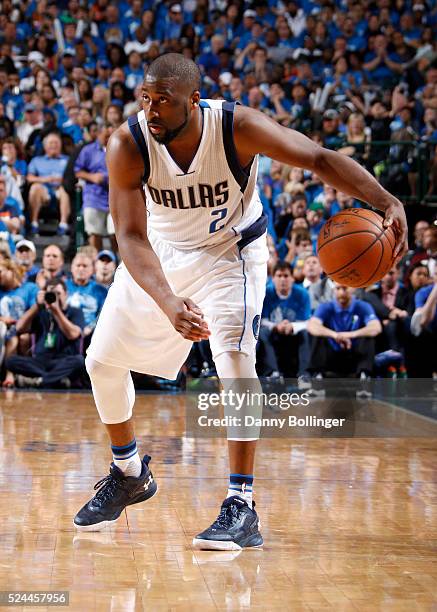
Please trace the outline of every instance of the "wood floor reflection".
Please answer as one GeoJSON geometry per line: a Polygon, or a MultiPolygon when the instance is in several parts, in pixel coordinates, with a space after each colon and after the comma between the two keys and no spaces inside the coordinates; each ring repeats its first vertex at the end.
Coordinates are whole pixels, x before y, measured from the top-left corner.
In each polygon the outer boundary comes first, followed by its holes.
{"type": "Polygon", "coordinates": [[[152,454],[152,468],[161,490],[147,503],[129,509],[114,527],[100,534],[76,534],[72,524],[73,515],[90,496],[94,483],[107,474],[110,456],[106,434],[99,421],[90,395],[6,392],[0,395],[0,590],[70,590],[70,610],[125,612],[137,611],[284,610],[432,611],[437,609],[436,527],[437,511],[436,439],[419,437],[421,428],[428,429],[431,423],[412,416],[414,438],[348,439],[263,439],[259,444],[256,469],[255,494],[265,542],[264,549],[234,553],[193,552],[190,539],[214,519],[226,490],[228,469],[225,440],[184,438],[184,401],[176,395],[139,395],[135,409],[137,438],[142,452],[152,454]]]}

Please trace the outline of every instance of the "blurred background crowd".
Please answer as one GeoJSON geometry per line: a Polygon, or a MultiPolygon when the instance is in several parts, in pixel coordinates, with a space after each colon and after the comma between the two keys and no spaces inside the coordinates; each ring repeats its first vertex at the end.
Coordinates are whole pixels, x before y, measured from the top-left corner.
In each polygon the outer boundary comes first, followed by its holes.
{"type": "MultiPolygon", "coordinates": [[[[378,285],[354,292],[324,277],[315,252],[318,233],[326,218],[348,207],[365,206],[324,183],[315,174],[260,157],[259,192],[269,220],[268,235],[270,254],[267,294],[260,322],[257,365],[260,375],[274,379],[297,375],[304,386],[313,378],[333,374],[354,376],[429,377],[437,374],[437,285],[437,3],[433,0],[215,0],[153,1],[3,0],[0,4],[0,334],[3,386],[67,386],[84,383],[83,357],[117,265],[117,246],[108,206],[108,179],[104,153],[111,132],[139,108],[144,68],[162,52],[179,52],[196,61],[202,72],[202,97],[238,101],[268,114],[283,125],[301,131],[320,144],[353,157],[405,203],[410,227],[410,252],[378,285]]],[[[215,375],[207,342],[195,346],[183,372],[193,376],[215,375]]]]}

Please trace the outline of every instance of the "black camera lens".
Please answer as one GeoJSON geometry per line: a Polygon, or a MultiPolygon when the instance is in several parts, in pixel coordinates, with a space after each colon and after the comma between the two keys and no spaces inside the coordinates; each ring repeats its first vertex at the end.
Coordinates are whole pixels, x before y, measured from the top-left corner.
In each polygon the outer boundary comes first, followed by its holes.
{"type": "Polygon", "coordinates": [[[55,292],[51,291],[46,291],[45,294],[44,299],[47,304],[52,304],[56,302],[57,297],[55,292]]]}

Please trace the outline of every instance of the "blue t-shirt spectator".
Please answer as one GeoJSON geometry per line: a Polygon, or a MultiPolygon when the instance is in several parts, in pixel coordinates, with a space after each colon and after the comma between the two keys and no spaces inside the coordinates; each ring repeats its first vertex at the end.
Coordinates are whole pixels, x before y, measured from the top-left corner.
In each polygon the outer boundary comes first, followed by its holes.
{"type": "Polygon", "coordinates": [[[98,140],[93,143],[84,146],[81,150],[76,161],[74,168],[75,172],[84,171],[90,173],[99,173],[104,174],[106,178],[104,182],[100,184],[96,184],[91,182],[86,181],[83,191],[83,201],[84,207],[91,208],[107,212],[109,210],[108,201],[108,172],[105,159],[105,150],[98,140]]]}
{"type": "MultiPolygon", "coordinates": [[[[420,288],[415,295],[415,305],[416,309],[424,306],[432,290],[434,285],[430,285],[420,288]]],[[[433,319],[428,326],[432,331],[437,332],[437,308],[433,319]]]]}
{"type": "MultiPolygon", "coordinates": [[[[28,174],[30,174],[42,177],[46,177],[57,176],[62,177],[69,158],[62,154],[55,157],[50,157],[47,155],[43,155],[35,157],[30,161],[28,168],[28,174]]],[[[60,186],[61,182],[60,180],[59,185],[52,183],[44,183],[50,194],[50,195],[54,195],[56,188],[60,186]]]]}
{"type": "MultiPolygon", "coordinates": [[[[353,297],[348,307],[344,308],[335,300],[326,303],[320,304],[314,312],[313,316],[321,320],[323,325],[328,328],[337,332],[343,332],[352,331],[363,328],[371,321],[377,319],[375,312],[372,306],[368,303],[353,297]]],[[[334,350],[340,350],[340,345],[334,340],[329,337],[329,341],[334,350]]],[[[353,339],[352,343],[356,342],[353,339]]]]}
{"type": "Polygon", "coordinates": [[[262,313],[262,318],[267,319],[272,322],[278,323],[286,319],[290,322],[300,321],[304,321],[309,319],[311,315],[310,299],[307,290],[300,286],[294,283],[288,296],[286,297],[279,296],[274,287],[267,287],[262,313]]]}
{"type": "Polygon", "coordinates": [[[22,285],[14,289],[8,291],[0,290],[0,316],[7,317],[17,320],[35,303],[37,294],[39,290],[36,284],[29,282],[24,282],[22,285]]]}
{"type": "Polygon", "coordinates": [[[21,218],[22,212],[19,204],[15,198],[8,196],[5,201],[4,205],[0,209],[0,219],[5,218],[9,219],[14,218],[21,218]]]}
{"type": "Polygon", "coordinates": [[[76,308],[80,308],[83,313],[86,327],[94,328],[107,294],[107,289],[93,280],[85,285],[79,285],[70,279],[66,281],[68,296],[68,304],[76,308]]]}

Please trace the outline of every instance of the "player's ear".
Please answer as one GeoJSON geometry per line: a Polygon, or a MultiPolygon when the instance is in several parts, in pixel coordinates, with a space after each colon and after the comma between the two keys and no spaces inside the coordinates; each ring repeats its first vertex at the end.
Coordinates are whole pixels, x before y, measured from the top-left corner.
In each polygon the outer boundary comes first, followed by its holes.
{"type": "Polygon", "coordinates": [[[193,107],[197,107],[199,105],[200,101],[200,92],[198,91],[194,91],[191,97],[191,102],[193,107]]]}

